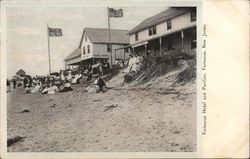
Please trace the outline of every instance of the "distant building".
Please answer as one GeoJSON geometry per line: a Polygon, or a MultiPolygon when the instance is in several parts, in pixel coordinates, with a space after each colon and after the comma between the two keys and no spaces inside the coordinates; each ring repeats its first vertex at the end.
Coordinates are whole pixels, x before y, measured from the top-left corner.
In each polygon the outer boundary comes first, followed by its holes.
{"type": "MultiPolygon", "coordinates": [[[[94,64],[98,62],[99,61],[111,61],[110,58],[109,37],[109,30],[107,29],[95,28],[85,28],[83,32],[79,47],[75,50],[67,57],[65,59],[65,65],[66,67],[75,66],[85,66],[94,64]]],[[[115,61],[115,59],[126,58],[128,57],[128,53],[124,50],[116,51],[117,48],[120,48],[129,45],[129,36],[127,35],[128,31],[129,30],[121,30],[111,29],[112,59],[113,64],[115,61]]]]}
{"type": "MultiPolygon", "coordinates": [[[[172,54],[178,52],[182,52],[194,55],[196,52],[196,7],[172,7],[158,14],[148,18],[143,21],[138,25],[128,32],[130,44],[128,48],[131,53],[143,56],[161,56],[165,54],[172,54]]],[[[123,47],[119,49],[124,49],[123,47]]]]}
{"type": "Polygon", "coordinates": [[[17,75],[23,77],[27,74],[26,73],[23,69],[21,69],[17,71],[16,74],[17,75]]]}

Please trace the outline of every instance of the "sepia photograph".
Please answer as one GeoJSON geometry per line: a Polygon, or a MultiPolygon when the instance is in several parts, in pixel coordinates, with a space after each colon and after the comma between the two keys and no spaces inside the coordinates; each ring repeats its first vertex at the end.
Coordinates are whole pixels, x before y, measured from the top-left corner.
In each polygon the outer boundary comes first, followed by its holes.
{"type": "Polygon", "coordinates": [[[6,75],[7,151],[12,152],[197,152],[197,60],[197,7],[188,5],[142,6],[127,6],[116,4],[108,6],[60,7],[46,7],[42,6],[30,7],[7,7],[5,12],[6,20],[6,75]]]}

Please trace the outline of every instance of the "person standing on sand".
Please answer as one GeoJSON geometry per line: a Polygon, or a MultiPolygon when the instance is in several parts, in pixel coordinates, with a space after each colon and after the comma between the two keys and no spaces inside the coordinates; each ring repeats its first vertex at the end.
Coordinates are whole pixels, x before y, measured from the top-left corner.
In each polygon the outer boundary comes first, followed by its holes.
{"type": "Polygon", "coordinates": [[[16,78],[14,76],[13,81],[13,89],[17,88],[16,87],[17,81],[16,83],[16,78]]]}
{"type": "Polygon", "coordinates": [[[26,75],[23,81],[23,86],[25,89],[28,82],[28,79],[26,75]]]}
{"type": "Polygon", "coordinates": [[[7,86],[7,93],[10,92],[11,92],[10,85],[11,87],[11,84],[9,80],[7,78],[7,84],[6,82],[7,86]]]}
{"type": "Polygon", "coordinates": [[[103,77],[103,65],[100,61],[99,64],[99,72],[103,77]]]}

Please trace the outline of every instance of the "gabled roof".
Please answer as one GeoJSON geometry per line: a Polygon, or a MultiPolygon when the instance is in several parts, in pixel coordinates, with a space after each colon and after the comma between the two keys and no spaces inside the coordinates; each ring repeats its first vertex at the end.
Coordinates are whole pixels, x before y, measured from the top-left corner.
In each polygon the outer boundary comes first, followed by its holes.
{"type": "MultiPolygon", "coordinates": [[[[75,50],[67,57],[66,56],[65,61],[67,61],[74,58],[81,56],[81,44],[84,39],[83,38],[84,34],[86,33],[86,34],[90,39],[92,43],[109,43],[109,31],[108,29],[98,28],[85,28],[83,32],[79,47],[75,50]]],[[[128,31],[129,30],[125,30],[111,29],[111,43],[120,44],[129,44],[129,36],[127,35],[128,31]]]]}
{"type": "Polygon", "coordinates": [[[130,35],[139,31],[141,31],[152,26],[156,25],[168,20],[185,13],[191,10],[195,9],[195,7],[172,7],[166,10],[165,10],[158,14],[153,16],[146,19],[136,26],[131,30],[127,33],[130,35]]]}
{"type": "MultiPolygon", "coordinates": [[[[92,43],[109,43],[109,31],[108,29],[98,28],[85,28],[84,31],[86,34],[90,39],[92,43]]],[[[129,36],[127,35],[128,31],[129,30],[125,30],[111,29],[111,43],[120,44],[129,44],[129,36]]]]}
{"type": "Polygon", "coordinates": [[[81,56],[81,50],[82,49],[78,48],[77,49],[73,51],[70,55],[65,58],[65,61],[67,61],[74,58],[81,56]]]}

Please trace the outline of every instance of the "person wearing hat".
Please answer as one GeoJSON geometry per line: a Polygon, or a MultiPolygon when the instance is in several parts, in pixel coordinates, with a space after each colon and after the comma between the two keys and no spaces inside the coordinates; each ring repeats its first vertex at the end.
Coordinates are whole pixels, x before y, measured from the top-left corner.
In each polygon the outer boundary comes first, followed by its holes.
{"type": "Polygon", "coordinates": [[[11,84],[8,78],[7,80],[7,84],[6,82],[7,86],[7,93],[10,92],[11,92],[10,85],[11,87],[11,84]]]}
{"type": "Polygon", "coordinates": [[[14,76],[12,83],[13,81],[13,89],[15,89],[17,84],[16,78],[14,76]]]}
{"type": "Polygon", "coordinates": [[[104,79],[99,76],[101,75],[98,75],[96,81],[96,85],[98,85],[100,91],[104,92],[103,93],[107,91],[107,89],[105,81],[103,80],[104,79]]]}
{"type": "Polygon", "coordinates": [[[65,83],[59,87],[59,92],[65,92],[72,91],[73,90],[71,86],[69,81],[67,80],[65,80],[65,83]]]}

